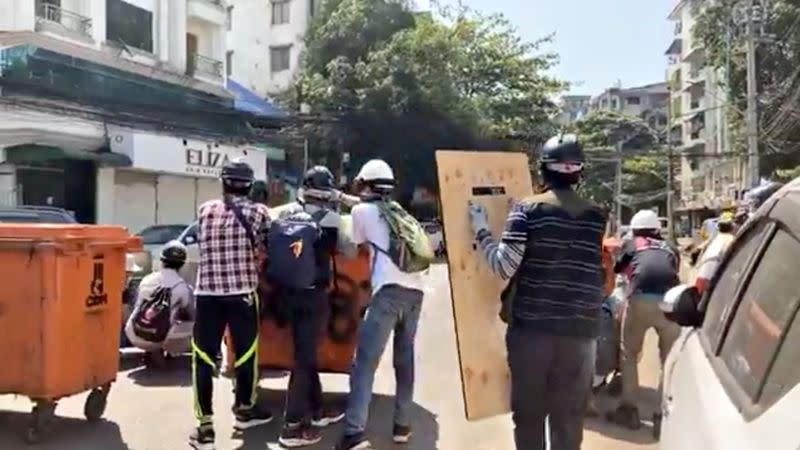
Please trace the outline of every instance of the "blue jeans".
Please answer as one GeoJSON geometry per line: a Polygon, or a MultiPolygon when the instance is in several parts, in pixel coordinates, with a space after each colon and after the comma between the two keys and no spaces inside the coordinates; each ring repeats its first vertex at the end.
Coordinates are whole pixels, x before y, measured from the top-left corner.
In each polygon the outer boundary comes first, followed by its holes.
{"type": "Polygon", "coordinates": [[[350,377],[350,392],[347,405],[345,435],[352,435],[363,433],[366,428],[376,369],[387,344],[390,333],[394,330],[393,359],[396,381],[394,424],[406,426],[410,425],[410,412],[413,402],[414,372],[414,343],[422,304],[423,292],[418,290],[405,288],[397,285],[386,285],[374,294],[360,328],[358,346],[350,377]]]}

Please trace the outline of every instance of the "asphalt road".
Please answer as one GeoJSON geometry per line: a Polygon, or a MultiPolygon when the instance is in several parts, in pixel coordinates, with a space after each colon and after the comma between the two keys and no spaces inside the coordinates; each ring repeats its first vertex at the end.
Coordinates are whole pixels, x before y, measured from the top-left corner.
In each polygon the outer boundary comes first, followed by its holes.
{"type": "MultiPolygon", "coordinates": [[[[187,360],[174,370],[160,373],[147,371],[138,365],[137,358],[126,356],[121,363],[123,367],[110,395],[105,420],[91,425],[82,419],[84,395],[65,399],[59,405],[51,433],[43,444],[27,447],[33,449],[74,450],[172,450],[188,448],[185,438],[193,425],[191,390],[187,360]]],[[[413,425],[415,434],[407,449],[412,450],[513,450],[511,418],[506,416],[470,423],[464,418],[446,266],[440,265],[433,269],[420,324],[417,345],[417,379],[413,425]]],[[[280,425],[278,421],[266,427],[237,438],[231,437],[232,419],[229,409],[232,399],[230,380],[220,379],[216,383],[215,402],[218,412],[216,418],[217,448],[223,450],[280,448],[276,443],[280,425]]],[[[394,381],[390,348],[386,351],[376,377],[369,432],[374,448],[380,450],[400,448],[390,442],[394,381]]],[[[647,426],[633,433],[595,419],[586,421],[585,450],[628,450],[657,448],[647,426]]],[[[0,449],[25,449],[20,437],[25,427],[30,403],[25,397],[0,396],[0,449]]],[[[641,366],[643,417],[649,417],[655,406],[655,384],[657,376],[657,352],[653,336],[649,336],[641,366]]],[[[263,400],[277,413],[281,409],[287,378],[273,374],[261,382],[263,400]]],[[[323,385],[331,402],[340,401],[347,388],[347,376],[325,375],[323,385]]],[[[314,448],[330,450],[341,429],[325,430],[325,441],[314,448]]],[[[615,405],[611,398],[600,397],[601,408],[610,409],[615,405]]],[[[3,370],[14,370],[6,365],[3,370]]]]}

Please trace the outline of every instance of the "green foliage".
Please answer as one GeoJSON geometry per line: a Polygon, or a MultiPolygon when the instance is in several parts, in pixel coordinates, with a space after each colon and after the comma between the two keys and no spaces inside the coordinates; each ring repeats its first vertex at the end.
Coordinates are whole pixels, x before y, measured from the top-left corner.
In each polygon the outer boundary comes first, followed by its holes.
{"type": "MultiPolygon", "coordinates": [[[[776,37],[776,41],[758,45],[758,53],[759,117],[762,159],[761,164],[762,175],[773,176],[780,170],[793,168],[800,163],[800,123],[796,119],[797,105],[800,100],[800,28],[800,0],[774,0],[766,23],[765,32],[776,37]]],[[[726,73],[729,102],[733,107],[729,116],[733,128],[738,130],[736,147],[744,147],[743,119],[742,112],[746,106],[746,86],[745,31],[741,20],[737,21],[736,5],[743,3],[736,0],[719,0],[703,9],[692,31],[705,49],[708,64],[726,73]]]]}
{"type": "Polygon", "coordinates": [[[545,73],[556,61],[555,55],[540,52],[541,46],[549,42],[549,38],[531,43],[522,41],[503,16],[482,16],[463,9],[442,19],[426,14],[413,14],[405,3],[388,0],[333,0],[324,7],[307,36],[302,73],[292,94],[294,104],[305,102],[315,111],[340,115],[342,149],[330,149],[332,154],[345,149],[351,152],[354,166],[366,159],[380,157],[394,165],[403,183],[435,187],[433,152],[436,148],[465,148],[486,147],[503,148],[506,144],[486,145],[485,141],[515,135],[525,136],[527,140],[540,141],[555,129],[550,119],[557,110],[551,98],[566,86],[545,73]]]}
{"type": "Polygon", "coordinates": [[[648,205],[656,203],[658,191],[666,187],[664,179],[667,173],[668,158],[664,156],[653,156],[645,154],[658,148],[658,137],[654,130],[639,118],[612,111],[597,111],[574,123],[574,131],[578,134],[586,152],[587,158],[584,180],[581,186],[583,193],[599,203],[610,206],[613,202],[615,171],[616,173],[616,144],[623,141],[623,192],[634,200],[648,205]],[[652,196],[654,200],[648,201],[652,196]]]}

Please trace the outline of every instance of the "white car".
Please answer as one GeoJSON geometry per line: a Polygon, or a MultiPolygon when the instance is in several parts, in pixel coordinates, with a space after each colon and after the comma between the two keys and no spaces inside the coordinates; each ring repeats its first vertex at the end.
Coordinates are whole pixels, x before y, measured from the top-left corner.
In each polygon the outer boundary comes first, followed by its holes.
{"type": "Polygon", "coordinates": [[[669,318],[686,327],[665,362],[660,444],[662,450],[797,450],[800,446],[800,384],[800,279],[797,262],[800,257],[800,178],[771,197],[740,232],[721,262],[719,270],[701,300],[692,286],[678,286],[668,293],[662,306],[669,318]]]}

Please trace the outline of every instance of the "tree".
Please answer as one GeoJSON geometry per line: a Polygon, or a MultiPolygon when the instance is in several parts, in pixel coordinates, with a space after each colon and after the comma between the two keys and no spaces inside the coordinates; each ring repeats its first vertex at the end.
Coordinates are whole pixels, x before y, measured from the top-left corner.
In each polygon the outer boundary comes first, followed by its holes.
{"type": "Polygon", "coordinates": [[[354,167],[368,158],[381,157],[394,166],[399,178],[409,187],[419,185],[435,189],[435,167],[432,152],[437,148],[477,148],[498,145],[492,139],[521,134],[530,140],[540,140],[553,129],[550,119],[557,109],[551,98],[565,86],[545,73],[555,61],[555,55],[538,53],[539,47],[548,40],[531,43],[521,41],[509,23],[500,16],[484,17],[462,8],[445,22],[427,14],[413,14],[405,4],[388,0],[335,0],[327,3],[308,33],[302,71],[292,101],[309,103],[314,111],[332,113],[340,116],[342,145],[350,151],[354,167]]]}
{"type": "MultiPolygon", "coordinates": [[[[766,15],[765,32],[778,38],[773,41],[758,46],[757,56],[758,66],[757,74],[759,89],[759,116],[761,148],[761,175],[772,176],[778,171],[794,168],[800,164],[800,112],[797,105],[800,100],[800,28],[800,0],[774,0],[771,8],[766,15]]],[[[736,8],[743,3],[735,0],[719,0],[704,7],[692,31],[704,48],[708,64],[726,74],[725,86],[727,90],[731,113],[729,119],[738,132],[736,145],[741,153],[745,151],[742,112],[746,107],[746,61],[744,51],[746,35],[743,20],[743,11],[736,8]]]]}
{"type": "Polygon", "coordinates": [[[623,173],[623,192],[632,200],[628,203],[638,203],[636,207],[659,203],[659,196],[666,186],[665,179],[667,173],[668,161],[667,156],[647,155],[658,148],[659,140],[655,131],[639,118],[612,111],[598,111],[588,115],[574,124],[574,130],[578,135],[584,146],[587,158],[584,181],[581,188],[585,194],[597,202],[610,207],[614,201],[614,179],[616,171],[616,144],[622,141],[623,173]]]}

